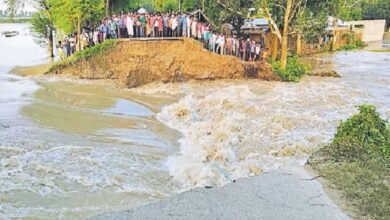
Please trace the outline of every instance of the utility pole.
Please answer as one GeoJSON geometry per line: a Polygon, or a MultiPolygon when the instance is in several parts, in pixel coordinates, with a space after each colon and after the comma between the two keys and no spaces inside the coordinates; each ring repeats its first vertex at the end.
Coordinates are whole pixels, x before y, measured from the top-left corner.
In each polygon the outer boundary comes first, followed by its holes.
{"type": "Polygon", "coordinates": [[[109,17],[110,13],[110,0],[106,0],[106,17],[109,17]]]}
{"type": "Polygon", "coordinates": [[[178,0],[178,7],[180,13],[181,11],[181,0],[178,0]]]}

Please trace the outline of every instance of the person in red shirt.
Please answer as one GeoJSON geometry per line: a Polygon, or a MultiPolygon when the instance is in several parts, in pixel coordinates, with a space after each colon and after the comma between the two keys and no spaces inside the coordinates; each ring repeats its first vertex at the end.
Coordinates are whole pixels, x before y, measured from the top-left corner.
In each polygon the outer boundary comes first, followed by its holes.
{"type": "Polygon", "coordinates": [[[246,52],[246,42],[243,38],[241,41],[241,48],[242,58],[241,56],[242,60],[245,60],[246,55],[245,50],[246,52]]]}
{"type": "Polygon", "coordinates": [[[159,37],[163,37],[163,16],[162,18],[161,14],[159,14],[158,19],[158,35],[159,37]]]}
{"type": "Polygon", "coordinates": [[[154,28],[155,16],[153,15],[151,15],[149,19],[149,25],[151,33],[150,35],[151,37],[155,37],[156,35],[155,31],[154,33],[154,28]]]}

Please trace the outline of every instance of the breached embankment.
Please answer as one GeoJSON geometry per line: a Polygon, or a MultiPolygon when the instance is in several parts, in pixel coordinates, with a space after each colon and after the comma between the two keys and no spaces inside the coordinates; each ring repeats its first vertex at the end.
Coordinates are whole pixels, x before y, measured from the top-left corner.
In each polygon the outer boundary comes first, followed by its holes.
{"type": "Polygon", "coordinates": [[[120,85],[131,88],[154,82],[174,82],[186,80],[205,80],[228,79],[238,79],[248,77],[266,80],[278,80],[278,77],[274,75],[269,65],[265,62],[244,62],[233,56],[222,56],[205,50],[200,43],[192,39],[177,39],[171,40],[152,39],[148,40],[125,40],[117,42],[114,47],[88,58],[82,58],[70,65],[59,65],[48,72],[48,74],[63,75],[69,77],[85,79],[112,79],[117,81],[120,85]]]}

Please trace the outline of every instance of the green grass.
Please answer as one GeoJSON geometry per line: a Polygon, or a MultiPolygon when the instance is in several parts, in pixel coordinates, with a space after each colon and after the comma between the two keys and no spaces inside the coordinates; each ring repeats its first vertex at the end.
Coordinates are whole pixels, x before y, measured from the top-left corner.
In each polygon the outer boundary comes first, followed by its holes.
{"type": "Polygon", "coordinates": [[[341,46],[343,47],[338,48],[339,51],[354,50],[361,49],[367,46],[364,42],[358,39],[354,33],[347,33],[343,36],[346,38],[346,45],[341,46]]]}
{"type": "Polygon", "coordinates": [[[347,201],[348,205],[354,207],[357,211],[359,215],[367,217],[370,219],[381,220],[390,219],[390,131],[388,122],[380,118],[374,106],[364,105],[359,107],[360,112],[349,119],[341,123],[337,130],[335,137],[331,143],[321,149],[309,159],[309,163],[315,170],[344,195],[347,201]]]}
{"type": "Polygon", "coordinates": [[[386,53],[390,52],[390,49],[381,49],[383,50],[380,49],[378,50],[369,50],[369,52],[385,53],[386,53]]]}
{"type": "Polygon", "coordinates": [[[365,48],[367,45],[367,44],[360,40],[357,40],[353,41],[347,42],[347,44],[342,46],[336,50],[341,51],[356,50],[365,48]]]}
{"type": "Polygon", "coordinates": [[[282,70],[280,67],[280,61],[276,61],[271,63],[274,73],[278,75],[282,80],[282,81],[291,82],[296,82],[305,75],[309,74],[310,68],[311,67],[300,62],[299,58],[296,56],[289,56],[287,61],[287,65],[286,70],[282,70]]]}
{"type": "Polygon", "coordinates": [[[103,43],[95,45],[94,47],[88,48],[85,50],[77,52],[71,56],[65,59],[66,60],[59,61],[55,63],[50,67],[46,73],[47,74],[70,65],[72,65],[76,63],[81,60],[91,58],[89,57],[97,56],[108,50],[112,49],[119,42],[115,40],[107,40],[103,42],[103,43]]]}
{"type": "Polygon", "coordinates": [[[330,183],[345,196],[348,205],[354,207],[358,215],[368,217],[369,219],[382,220],[386,220],[390,219],[390,185],[389,187],[390,175],[389,168],[382,163],[372,160],[374,161],[358,162],[353,162],[329,163],[317,164],[314,168],[330,183]]]}

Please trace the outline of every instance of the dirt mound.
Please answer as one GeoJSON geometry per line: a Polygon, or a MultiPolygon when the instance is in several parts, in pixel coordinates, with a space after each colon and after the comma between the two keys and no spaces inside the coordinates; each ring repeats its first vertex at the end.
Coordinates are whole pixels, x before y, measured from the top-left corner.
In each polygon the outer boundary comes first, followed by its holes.
{"type": "Polygon", "coordinates": [[[48,74],[55,74],[64,75],[77,78],[90,79],[113,79],[118,81],[122,85],[128,87],[135,87],[157,81],[167,82],[171,82],[194,79],[198,80],[235,79],[247,77],[258,78],[265,80],[278,80],[278,77],[274,75],[268,63],[264,62],[249,63],[243,62],[237,58],[232,56],[221,56],[210,52],[204,49],[200,43],[191,39],[178,39],[180,40],[130,41],[126,40],[118,43],[115,47],[95,56],[77,61],[76,64],[61,66],[48,74]]]}

